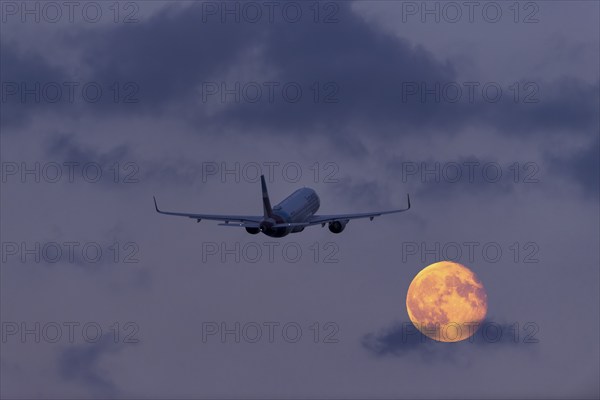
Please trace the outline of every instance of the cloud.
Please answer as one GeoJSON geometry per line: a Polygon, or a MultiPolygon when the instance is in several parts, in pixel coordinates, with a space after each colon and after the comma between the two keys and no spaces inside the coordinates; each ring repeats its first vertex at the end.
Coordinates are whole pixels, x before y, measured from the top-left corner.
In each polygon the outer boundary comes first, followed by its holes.
{"type": "Polygon", "coordinates": [[[441,361],[445,362],[468,361],[473,357],[477,355],[476,352],[491,351],[507,347],[515,347],[534,348],[539,341],[535,336],[538,329],[537,324],[527,325],[527,335],[523,336],[524,326],[505,323],[497,323],[490,320],[485,320],[470,338],[461,342],[449,343],[438,342],[424,335],[410,322],[398,322],[375,333],[369,333],[363,336],[361,346],[371,354],[378,357],[391,356],[403,358],[413,355],[417,355],[424,361],[428,362],[441,361]]]}
{"type": "MultiPolygon", "coordinates": [[[[90,77],[103,82],[120,82],[135,81],[139,86],[140,103],[132,107],[121,107],[134,112],[157,112],[188,120],[191,124],[222,128],[227,127],[254,131],[269,128],[283,134],[322,132],[334,137],[344,134],[344,127],[367,125],[375,135],[405,135],[416,129],[436,128],[451,132],[473,123],[492,127],[508,135],[526,135],[569,128],[588,131],[595,125],[598,107],[598,82],[590,84],[574,77],[564,77],[554,81],[544,81],[537,77],[517,77],[521,96],[515,102],[513,90],[501,84],[502,95],[498,101],[490,101],[478,94],[473,102],[465,101],[467,90],[464,86],[462,100],[455,103],[442,96],[441,101],[423,91],[450,83],[465,86],[457,78],[456,67],[449,61],[439,61],[426,49],[370,25],[347,4],[340,4],[337,23],[317,24],[306,18],[294,24],[281,21],[258,23],[223,23],[217,19],[204,22],[200,3],[186,8],[173,7],[155,15],[146,23],[123,25],[111,31],[83,31],[83,39],[70,38],[72,47],[85,43],[81,49],[83,65],[92,72],[90,77]],[[291,82],[301,89],[302,95],[296,103],[282,94],[283,88],[291,82]],[[251,83],[250,94],[258,87],[262,94],[257,101],[245,100],[243,87],[251,83]],[[274,100],[270,102],[266,82],[275,82],[274,100]],[[207,84],[219,92],[202,100],[207,84]],[[238,93],[221,96],[225,89],[238,93]],[[418,93],[408,95],[409,86],[418,93]],[[534,82],[533,89],[525,85],[534,82]]],[[[477,94],[487,82],[478,82],[477,94]]]]}
{"type": "Polygon", "coordinates": [[[274,23],[232,24],[217,22],[203,23],[200,3],[185,9],[175,8],[154,16],[148,23],[121,26],[108,32],[86,31],[83,41],[73,38],[73,46],[84,43],[82,61],[93,71],[92,75],[102,81],[122,81],[135,80],[140,86],[141,109],[157,111],[169,110],[179,115],[186,115],[190,120],[252,128],[271,126],[288,132],[297,128],[345,126],[347,119],[370,120],[380,118],[404,123],[425,124],[432,119],[426,117],[431,111],[420,104],[402,106],[400,90],[403,80],[424,81],[453,79],[454,73],[451,64],[437,62],[426,49],[411,46],[407,41],[377,31],[353,12],[348,5],[341,5],[338,24],[316,24],[307,18],[296,24],[278,21],[274,23]],[[206,112],[207,105],[202,103],[200,92],[203,82],[227,82],[228,87],[257,81],[267,91],[263,83],[269,81],[276,82],[276,99],[271,103],[266,94],[256,103],[245,101],[236,102],[227,97],[228,104],[209,116],[206,112]],[[287,83],[299,84],[303,94],[300,101],[294,103],[283,98],[280,92],[287,83]],[[327,96],[338,103],[325,103],[327,96]],[[322,99],[315,101],[315,90],[322,99]],[[325,86],[333,81],[334,86],[325,86]]]}
{"type": "Polygon", "coordinates": [[[123,348],[123,344],[115,344],[112,340],[110,336],[104,336],[96,343],[88,343],[67,348],[60,353],[58,359],[58,370],[61,377],[65,380],[85,385],[94,397],[113,398],[118,396],[119,391],[116,385],[110,377],[108,371],[103,369],[100,365],[101,361],[108,355],[120,352],[123,348]]]}
{"type": "Polygon", "coordinates": [[[66,160],[83,163],[92,162],[96,162],[104,166],[109,166],[116,161],[128,159],[132,159],[132,151],[127,145],[121,145],[114,147],[107,151],[100,150],[96,147],[81,144],[76,138],[75,134],[62,134],[58,133],[49,137],[45,144],[46,154],[51,157],[59,157],[66,160]]]}
{"type": "MultiPolygon", "coordinates": [[[[36,91],[35,86],[38,81],[40,86],[45,82],[63,82],[68,81],[66,72],[62,68],[50,65],[45,59],[38,54],[27,52],[20,52],[16,43],[2,40],[0,44],[2,56],[0,60],[0,69],[2,73],[2,112],[0,116],[0,124],[2,128],[20,126],[31,118],[32,114],[50,106],[55,110],[64,109],[64,105],[42,101],[35,96],[41,96],[41,89],[36,91]]],[[[3,128],[3,135],[8,131],[3,128]]]]}
{"type": "Polygon", "coordinates": [[[584,194],[590,198],[597,200],[600,194],[600,137],[595,134],[595,138],[587,145],[583,148],[570,155],[554,154],[546,154],[546,158],[552,174],[558,174],[577,183],[581,187],[584,194]]]}
{"type": "MultiPolygon", "coordinates": [[[[80,64],[72,67],[80,83],[97,82],[105,92],[98,104],[79,100],[67,109],[74,114],[88,113],[99,116],[151,115],[183,120],[194,126],[203,126],[203,131],[235,129],[251,132],[273,131],[279,134],[324,134],[333,138],[348,138],[348,128],[368,129],[371,134],[380,137],[416,134],[422,135],[432,129],[451,134],[470,124],[489,126],[507,136],[540,134],[574,128],[577,134],[594,129],[599,109],[598,82],[590,84],[570,75],[550,82],[535,76],[515,77],[520,85],[519,99],[515,102],[513,89],[501,84],[502,95],[497,102],[486,100],[480,93],[485,82],[477,82],[475,102],[466,101],[468,88],[458,81],[456,67],[451,61],[441,61],[425,48],[413,45],[407,40],[383,31],[370,24],[345,3],[340,3],[336,23],[314,23],[311,18],[303,18],[299,23],[290,23],[280,19],[255,23],[223,23],[217,18],[204,23],[202,3],[194,3],[187,7],[171,6],[136,24],[122,24],[109,29],[91,29],[59,36],[59,45],[78,50],[80,64]],[[457,103],[442,95],[441,101],[426,91],[449,83],[462,87],[463,96],[457,103]],[[126,104],[122,98],[128,94],[138,102],[126,104]],[[248,100],[246,94],[252,98],[257,89],[261,94],[256,101],[248,100]],[[297,87],[302,93],[297,102],[292,100],[297,87]],[[115,84],[118,89],[118,101],[114,100],[115,84]],[[524,85],[532,82],[536,85],[533,90],[524,85]],[[207,90],[217,90],[216,94],[207,94],[207,90]],[[226,89],[236,93],[223,95],[226,89]],[[532,99],[538,102],[524,103],[532,99]]],[[[50,66],[37,56],[18,54],[13,44],[3,42],[3,75],[10,81],[66,80],[66,71],[50,66]]],[[[11,104],[6,123],[21,121],[44,104],[11,104]]]]}

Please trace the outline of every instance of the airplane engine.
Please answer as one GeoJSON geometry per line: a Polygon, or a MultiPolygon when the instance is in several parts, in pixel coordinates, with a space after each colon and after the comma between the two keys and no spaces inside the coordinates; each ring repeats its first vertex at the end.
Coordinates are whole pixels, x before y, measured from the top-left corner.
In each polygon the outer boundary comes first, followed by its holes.
{"type": "Polygon", "coordinates": [[[260,231],[260,229],[258,228],[251,228],[247,227],[245,228],[246,230],[249,234],[253,234],[254,235],[259,233],[260,231]]]}
{"type": "Polygon", "coordinates": [[[330,222],[328,227],[331,232],[337,234],[341,233],[344,230],[348,220],[344,221],[336,221],[330,222]]]}

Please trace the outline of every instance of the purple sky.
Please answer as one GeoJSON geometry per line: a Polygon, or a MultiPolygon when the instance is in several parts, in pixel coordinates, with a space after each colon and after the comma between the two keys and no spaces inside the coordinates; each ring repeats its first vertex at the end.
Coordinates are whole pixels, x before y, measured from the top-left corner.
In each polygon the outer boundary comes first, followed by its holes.
{"type": "Polygon", "coordinates": [[[0,2],[1,146],[1,396],[5,398],[595,398],[600,395],[599,206],[600,6],[592,1],[479,2],[471,9],[462,3],[366,1],[250,3],[225,2],[80,2],[71,10],[62,3],[0,2]],[[489,294],[487,323],[504,334],[496,341],[478,331],[472,343],[432,343],[411,332],[404,299],[412,278],[424,267],[445,258],[454,258],[477,274],[489,294]],[[315,188],[321,199],[320,213],[358,212],[403,207],[410,192],[413,208],[405,214],[351,222],[339,236],[317,226],[280,239],[154,213],[153,194],[164,209],[208,213],[261,214],[260,186],[255,177],[258,166],[268,176],[271,199],[275,204],[301,185],[315,188]],[[254,341],[257,326],[263,334],[254,341]]]}

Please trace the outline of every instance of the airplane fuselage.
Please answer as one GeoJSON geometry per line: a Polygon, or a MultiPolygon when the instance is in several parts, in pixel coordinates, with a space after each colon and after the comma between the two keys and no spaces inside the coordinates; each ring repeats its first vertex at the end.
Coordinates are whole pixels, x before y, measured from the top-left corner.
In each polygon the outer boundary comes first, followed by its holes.
{"type": "Polygon", "coordinates": [[[282,237],[289,234],[302,231],[304,227],[269,228],[274,224],[289,223],[299,223],[307,221],[313,215],[317,212],[320,206],[320,199],[314,190],[309,188],[301,188],[294,192],[274,207],[272,217],[266,219],[261,222],[261,229],[254,230],[251,228],[246,229],[250,233],[257,233],[261,231],[268,236],[275,237],[282,237]]]}

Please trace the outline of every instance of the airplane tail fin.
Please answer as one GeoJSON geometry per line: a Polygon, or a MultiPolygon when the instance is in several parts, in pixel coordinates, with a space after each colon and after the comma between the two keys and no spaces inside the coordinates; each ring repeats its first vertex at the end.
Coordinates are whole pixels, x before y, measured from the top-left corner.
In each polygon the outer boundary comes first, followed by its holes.
{"type": "Polygon", "coordinates": [[[263,206],[264,218],[267,218],[272,217],[273,214],[271,205],[267,190],[267,188],[265,180],[264,175],[261,175],[262,197],[263,202],[263,206]]]}

